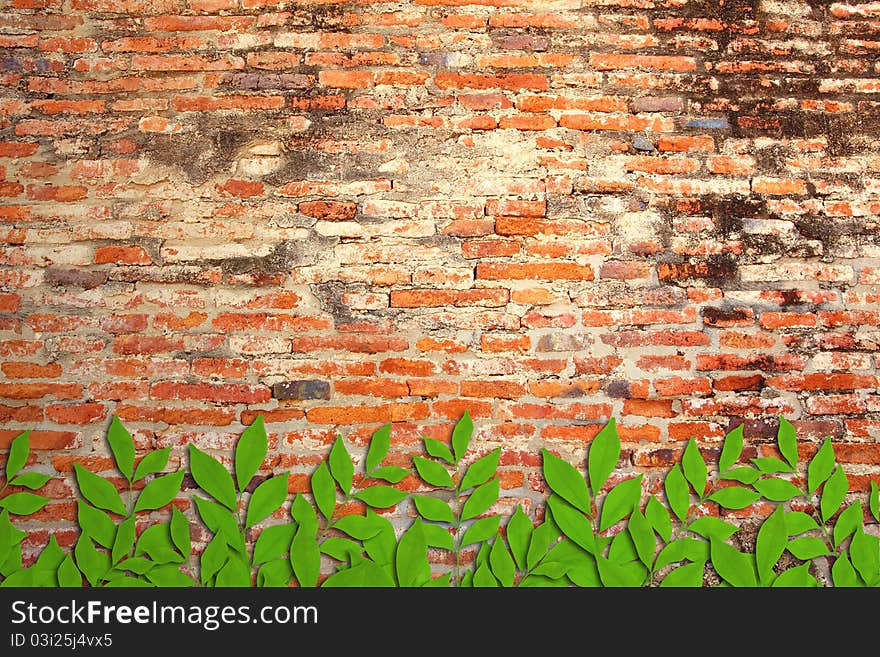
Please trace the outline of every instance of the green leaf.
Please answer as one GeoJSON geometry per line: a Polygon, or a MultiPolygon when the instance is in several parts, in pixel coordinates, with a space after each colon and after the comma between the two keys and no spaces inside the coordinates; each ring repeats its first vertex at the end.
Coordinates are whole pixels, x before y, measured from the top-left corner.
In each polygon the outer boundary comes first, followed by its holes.
{"type": "MultiPolygon", "coordinates": [[[[532,569],[546,555],[548,548],[560,537],[560,531],[556,524],[552,522],[549,513],[544,522],[534,528],[526,557],[526,563],[527,569],[532,569]]],[[[595,539],[592,535],[592,532],[585,518],[574,509],[568,505],[558,497],[550,497],[559,505],[567,507],[570,512],[580,517],[586,524],[592,540],[591,544],[594,552],[595,550],[595,539]]]]}
{"type": "Polygon", "coordinates": [[[525,571],[527,567],[526,560],[529,544],[532,538],[534,528],[531,521],[522,509],[521,505],[517,505],[516,509],[508,522],[506,529],[506,535],[514,559],[519,570],[525,571]]]}
{"type": "Polygon", "coordinates": [[[450,464],[455,463],[455,458],[447,445],[435,439],[424,437],[423,438],[426,450],[429,455],[443,460],[450,464]]]}
{"type": "Polygon", "coordinates": [[[682,458],[682,466],[686,480],[690,483],[698,497],[702,499],[705,493],[708,470],[697,445],[695,440],[692,437],[685,448],[682,458]]]}
{"type": "Polygon", "coordinates": [[[94,587],[98,586],[110,568],[110,555],[97,550],[89,537],[82,534],[75,545],[74,554],[78,568],[85,576],[91,586],[94,587]]]}
{"type": "Polygon", "coordinates": [[[397,466],[385,466],[371,471],[370,477],[376,479],[380,479],[393,484],[401,481],[410,474],[410,471],[404,468],[397,466]]]}
{"type": "Polygon", "coordinates": [[[24,491],[10,494],[0,499],[0,507],[4,508],[11,514],[26,516],[33,514],[43,508],[49,502],[48,498],[28,492],[24,491]]]}
{"type": "Polygon", "coordinates": [[[452,511],[446,502],[432,497],[422,496],[413,496],[413,501],[419,514],[425,519],[430,521],[451,523],[455,520],[452,511]]]}
{"type": "Polygon", "coordinates": [[[759,493],[739,486],[731,486],[715,490],[708,498],[725,508],[737,510],[745,508],[757,501],[761,497],[759,493]]]}
{"type": "Polygon", "coordinates": [[[705,562],[699,561],[685,564],[674,569],[664,578],[660,585],[662,587],[687,587],[692,588],[701,587],[705,568],[705,562]]]}
{"type": "Polygon", "coordinates": [[[710,541],[710,552],[712,564],[719,576],[732,586],[737,587],[754,587],[758,584],[755,572],[753,555],[745,554],[740,552],[723,541],[713,537],[710,541]]]}
{"type": "Polygon", "coordinates": [[[583,477],[572,465],[545,449],[542,449],[543,461],[543,474],[546,481],[551,490],[574,507],[585,513],[590,513],[589,496],[586,482],[583,477]]]}
{"type": "Polygon", "coordinates": [[[489,562],[492,573],[503,587],[512,587],[514,583],[515,571],[515,564],[513,559],[506,547],[503,540],[499,534],[493,543],[489,558],[489,562]]]}
{"type": "Polygon", "coordinates": [[[455,458],[457,463],[466,453],[472,437],[474,426],[468,411],[466,409],[460,419],[456,424],[453,430],[451,443],[455,458]]]}
{"type": "Polygon", "coordinates": [[[782,455],[793,469],[797,468],[798,458],[797,442],[795,430],[792,424],[783,417],[780,417],[780,421],[777,434],[777,444],[782,455]]]}
{"type": "Polygon", "coordinates": [[[296,529],[295,525],[289,524],[271,526],[264,529],[257,538],[254,549],[253,560],[255,564],[272,561],[281,557],[289,551],[296,529]]]}
{"type": "Polygon", "coordinates": [[[134,555],[138,556],[145,553],[156,563],[179,563],[185,560],[175,549],[171,539],[169,523],[157,523],[146,528],[138,538],[134,555]]]}
{"type": "Polygon", "coordinates": [[[650,523],[647,519],[636,506],[632,513],[629,521],[628,528],[639,558],[649,569],[654,561],[654,554],[656,546],[656,541],[653,529],[650,523]]]}
{"type": "Polygon", "coordinates": [[[463,491],[482,484],[489,480],[496,472],[502,448],[498,448],[471,464],[468,468],[466,473],[462,479],[458,490],[463,491]]]}
{"type": "Polygon", "coordinates": [[[33,570],[56,571],[65,557],[65,553],[61,549],[58,544],[54,534],[53,534],[39,556],[34,564],[33,570]]]}
{"type": "Polygon", "coordinates": [[[760,470],[745,466],[729,470],[720,475],[720,479],[727,480],[732,480],[747,484],[752,484],[760,477],[760,470]]]}
{"type": "Polygon", "coordinates": [[[548,562],[545,560],[530,573],[532,575],[538,575],[548,577],[552,579],[557,579],[566,575],[569,569],[568,565],[558,562],[548,562]]]}
{"type": "Polygon", "coordinates": [[[149,453],[141,459],[136,468],[133,480],[137,481],[147,476],[161,471],[166,467],[170,452],[171,447],[166,447],[149,453]]]}
{"type": "Polygon", "coordinates": [[[431,580],[431,571],[427,556],[427,546],[423,532],[421,520],[416,519],[412,526],[401,536],[395,561],[397,578],[400,587],[419,587],[431,580]]]}
{"type": "Polygon", "coordinates": [[[194,584],[191,578],[179,570],[179,567],[173,564],[166,564],[157,566],[149,570],[146,576],[151,583],[158,587],[172,587],[177,588],[190,587],[194,584]]]}
{"type": "MultiPolygon", "coordinates": [[[[553,495],[547,501],[547,505],[552,513],[555,522],[565,535],[588,552],[594,556],[597,552],[596,538],[589,521],[581,512],[570,505],[560,497],[553,495]]],[[[532,551],[530,546],[529,559],[531,559],[532,551]]]]}
{"type": "Polygon", "coordinates": [[[107,438],[118,469],[129,482],[132,481],[132,476],[134,468],[135,450],[134,442],[130,434],[122,424],[118,417],[114,415],[107,433],[107,438]]]}
{"type": "Polygon", "coordinates": [[[51,478],[52,476],[34,472],[27,472],[14,477],[9,483],[15,486],[21,486],[33,490],[37,490],[45,485],[51,478]]]}
{"type": "Polygon", "coordinates": [[[473,580],[473,587],[498,587],[499,585],[498,581],[493,575],[489,566],[485,564],[478,567],[474,573],[473,580]]]}
{"type": "Polygon", "coordinates": [[[790,568],[781,573],[771,585],[776,588],[785,587],[810,587],[817,586],[818,582],[809,572],[810,563],[806,563],[801,565],[790,568]]]}
{"type": "Polygon", "coordinates": [[[802,494],[801,490],[789,481],[780,478],[770,477],[757,480],[754,484],[754,488],[766,499],[773,501],[780,502],[787,501],[802,494]]]}
{"type": "Polygon", "coordinates": [[[794,471],[793,468],[786,463],[774,457],[758,457],[751,460],[762,474],[790,473],[794,471]]]}
{"type": "Polygon", "coordinates": [[[81,588],[83,584],[82,576],[74,563],[72,556],[68,554],[61,563],[57,570],[57,578],[59,587],[72,587],[81,588]]]}
{"type": "Polygon", "coordinates": [[[139,495],[135,507],[135,512],[160,508],[168,504],[175,499],[180,490],[185,472],[182,470],[175,473],[156,477],[149,483],[144,488],[139,495]]]}
{"type": "MultiPolygon", "coordinates": [[[[613,416],[592,441],[588,455],[588,464],[589,484],[594,496],[600,491],[615,468],[620,457],[620,442],[614,417],[613,416]]],[[[578,504],[573,504],[579,509],[578,504]]]]}
{"type": "Polygon", "coordinates": [[[316,511],[303,495],[297,493],[291,505],[291,515],[300,528],[306,528],[307,532],[312,535],[317,535],[318,527],[318,521],[316,511]]]}
{"type": "Polygon", "coordinates": [[[641,483],[644,476],[640,474],[635,477],[618,483],[607,495],[602,506],[601,518],[599,527],[602,532],[613,525],[632,512],[633,508],[638,504],[642,493],[641,483]]]}
{"type": "Polygon", "coordinates": [[[137,575],[142,575],[148,572],[157,565],[149,560],[142,557],[132,557],[119,562],[114,570],[117,572],[131,572],[137,575]]]}
{"type": "Polygon", "coordinates": [[[390,436],[391,424],[389,423],[375,431],[372,435],[367,455],[365,461],[365,470],[369,473],[378,467],[389,451],[390,445],[390,436]]]}
{"type": "Polygon", "coordinates": [[[433,486],[449,488],[454,488],[454,483],[448,471],[440,464],[420,456],[414,456],[413,462],[419,475],[424,481],[433,486]]]}
{"type": "Polygon", "coordinates": [[[200,574],[202,584],[207,585],[211,580],[221,569],[229,559],[230,555],[229,547],[221,535],[216,535],[208,544],[201,555],[200,562],[200,574]]]}
{"type": "Polygon", "coordinates": [[[813,530],[819,529],[818,523],[810,516],[803,512],[797,511],[793,511],[786,514],[786,528],[789,536],[795,536],[813,530]]]}
{"type": "Polygon", "coordinates": [[[854,534],[849,547],[850,560],[853,566],[866,584],[872,585],[880,573],[880,540],[875,536],[865,533],[860,525],[854,534]]]}
{"type": "Polygon", "coordinates": [[[669,471],[666,476],[664,483],[665,493],[671,509],[679,520],[683,522],[686,518],[690,503],[689,489],[686,481],[678,464],[675,464],[669,471]]]}
{"type": "Polygon", "coordinates": [[[704,563],[709,557],[709,544],[701,540],[690,538],[680,538],[666,545],[657,556],[654,566],[655,571],[660,569],[672,563],[687,560],[694,562],[704,563]]]}
{"type": "Polygon", "coordinates": [[[838,466],[826,482],[822,491],[820,503],[820,514],[825,523],[837,512],[843,502],[849,486],[847,477],[842,467],[838,466]]]}
{"type": "Polygon", "coordinates": [[[336,485],[325,462],[322,462],[316,469],[312,475],[311,480],[311,489],[315,503],[322,515],[328,520],[333,516],[336,504],[336,485]]]}
{"type": "Polygon", "coordinates": [[[472,523],[463,534],[460,544],[463,547],[475,543],[486,541],[497,533],[500,522],[500,518],[498,515],[479,519],[472,523]]]}
{"type": "Polygon", "coordinates": [[[384,519],[374,514],[364,516],[356,515],[346,515],[339,519],[334,525],[335,528],[358,540],[365,540],[374,536],[382,531],[384,519]]]}
{"type": "Polygon", "coordinates": [[[636,560],[639,558],[631,533],[628,529],[623,529],[612,538],[610,547],[608,551],[608,558],[611,560],[621,564],[636,560]]]}
{"type": "Polygon", "coordinates": [[[246,526],[251,527],[265,519],[281,507],[287,498],[288,492],[288,476],[284,474],[279,476],[272,477],[265,480],[256,488],[250,498],[247,511],[246,526]]]}
{"type": "Polygon", "coordinates": [[[245,548],[242,536],[238,528],[237,520],[230,511],[221,505],[194,495],[194,500],[200,516],[209,530],[215,534],[220,534],[226,539],[228,546],[242,553],[245,548]]]}
{"type": "Polygon", "coordinates": [[[7,580],[23,569],[21,544],[16,544],[9,549],[5,558],[2,564],[0,564],[0,574],[8,579],[7,580]]]}
{"type": "Polygon", "coordinates": [[[493,479],[474,490],[465,502],[462,508],[461,515],[461,520],[466,520],[477,517],[486,511],[497,501],[499,494],[499,483],[497,479],[493,479]]]}
{"type": "MultiPolygon", "coordinates": [[[[453,539],[451,533],[445,528],[440,526],[429,524],[423,524],[422,528],[427,546],[442,548],[440,549],[454,550],[453,539]]],[[[496,529],[497,531],[497,522],[496,529]]]]}
{"type": "Polygon", "coordinates": [[[6,467],[6,479],[10,480],[17,474],[26,463],[29,453],[29,431],[25,431],[12,440],[7,458],[6,467]]]}
{"type": "Polygon", "coordinates": [[[244,588],[251,586],[250,571],[248,566],[239,555],[231,555],[227,561],[217,574],[215,582],[217,587],[233,587],[244,588]]]}
{"type": "Polygon", "coordinates": [[[869,509],[876,522],[880,522],[880,490],[876,481],[872,480],[870,482],[869,505],[869,509]]]}
{"type": "Polygon", "coordinates": [[[755,557],[759,580],[766,585],[771,583],[774,576],[773,567],[782,555],[788,543],[788,537],[785,525],[785,512],[783,506],[777,506],[775,510],[763,521],[757,535],[755,547],[755,557]]]}
{"type": "Polygon", "coordinates": [[[239,491],[244,492],[252,479],[262,465],[266,457],[268,449],[268,439],[262,414],[258,414],[250,426],[244,430],[237,443],[235,451],[235,473],[239,491]]]}
{"type": "Polygon", "coordinates": [[[191,539],[189,521],[185,515],[176,507],[172,507],[172,517],[170,523],[170,531],[172,542],[179,552],[187,559],[191,553],[191,539]]]}
{"type": "Polygon", "coordinates": [[[329,465],[330,471],[343,493],[347,493],[351,490],[353,482],[354,465],[341,436],[338,436],[331,449],[329,460],[329,465]]]}
{"type": "Polygon", "coordinates": [[[653,529],[665,541],[670,541],[672,534],[672,525],[669,512],[655,496],[651,495],[647,503],[645,511],[645,516],[653,529]]]}
{"type": "Polygon", "coordinates": [[[635,561],[624,564],[620,564],[600,556],[596,559],[602,583],[608,587],[637,587],[643,584],[645,577],[645,569],[643,565],[635,561]]]}
{"type": "Polygon", "coordinates": [[[788,542],[787,547],[788,551],[794,556],[799,559],[808,561],[817,557],[829,554],[828,548],[823,541],[815,537],[806,536],[793,539],[788,542]]]}
{"type": "Polygon", "coordinates": [[[76,478],[82,495],[94,506],[123,516],[127,515],[126,509],[120,496],[113,484],[84,468],[79,463],[74,463],[76,478]]]}
{"type": "Polygon", "coordinates": [[[341,570],[327,578],[322,584],[322,588],[343,587],[349,588],[356,587],[394,587],[394,581],[391,577],[382,567],[368,560],[365,560],[350,568],[341,570]]]}
{"type": "Polygon", "coordinates": [[[689,530],[702,536],[708,539],[713,537],[721,540],[725,540],[737,532],[739,528],[733,524],[712,516],[701,516],[693,521],[688,527],[689,530]]]}
{"type": "Polygon", "coordinates": [[[298,582],[301,587],[316,587],[320,571],[320,552],[315,533],[308,528],[301,526],[297,531],[290,546],[290,562],[294,573],[298,582]]]}
{"type": "Polygon", "coordinates": [[[117,529],[111,552],[112,564],[116,564],[123,558],[129,556],[134,545],[136,536],[136,520],[134,516],[130,516],[120,524],[117,529]]]}
{"type": "Polygon", "coordinates": [[[354,496],[368,505],[369,507],[382,509],[393,507],[407,497],[407,493],[392,487],[383,485],[375,485],[361,490],[354,496]]]}
{"type": "Polygon", "coordinates": [[[719,470],[722,473],[730,469],[737,461],[742,453],[743,445],[743,425],[740,424],[726,435],[724,441],[718,464],[719,470]]]}
{"type": "Polygon", "coordinates": [[[288,587],[293,576],[293,572],[290,564],[287,559],[276,559],[263,564],[258,571],[257,576],[257,586],[262,587],[273,587],[275,588],[288,587]]]}
{"type": "Polygon", "coordinates": [[[831,475],[834,465],[834,453],[830,438],[826,438],[812,459],[808,466],[808,486],[810,494],[814,493],[823,482],[831,475]]]}
{"type": "Polygon", "coordinates": [[[832,579],[835,587],[859,587],[862,585],[857,573],[847,556],[845,549],[837,558],[832,566],[832,579]]]}
{"type": "Polygon", "coordinates": [[[833,534],[834,546],[839,547],[843,541],[862,525],[863,517],[863,511],[860,500],[856,500],[853,504],[849,505],[845,510],[840,513],[835,524],[833,534]]]}
{"type": "Polygon", "coordinates": [[[236,496],[234,483],[230,474],[222,464],[211,456],[199,449],[195,445],[189,444],[190,471],[195,481],[203,490],[228,509],[234,512],[236,505],[236,496]]]}
{"type": "Polygon", "coordinates": [[[81,530],[105,548],[110,548],[113,544],[116,531],[116,527],[108,515],[101,511],[80,500],[77,500],[77,519],[81,530]]]}

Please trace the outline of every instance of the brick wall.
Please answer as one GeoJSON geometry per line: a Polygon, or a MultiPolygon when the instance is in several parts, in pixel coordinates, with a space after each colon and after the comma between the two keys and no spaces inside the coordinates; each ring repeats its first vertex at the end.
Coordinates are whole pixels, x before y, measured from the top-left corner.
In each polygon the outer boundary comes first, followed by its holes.
{"type": "MultiPolygon", "coordinates": [[[[753,444],[773,438],[777,415],[789,417],[805,440],[832,435],[856,489],[880,466],[877,344],[880,339],[880,101],[880,4],[804,0],[417,0],[402,3],[262,0],[7,0],[0,11],[0,196],[0,357],[0,444],[29,427],[38,459],[66,474],[75,458],[98,470],[111,467],[103,437],[112,413],[120,416],[143,447],[194,443],[227,455],[242,427],[263,411],[272,435],[272,469],[292,469],[291,490],[306,490],[307,475],[339,430],[357,450],[379,424],[392,420],[401,463],[423,433],[443,438],[465,408],[475,417],[481,450],[503,444],[502,483],[511,499],[540,499],[539,445],[578,458],[607,417],[617,416],[626,446],[622,467],[659,473],[692,434],[709,450],[742,420],[753,444]]],[[[54,501],[37,519],[73,538],[71,486],[60,481],[49,487],[54,501]]]]}

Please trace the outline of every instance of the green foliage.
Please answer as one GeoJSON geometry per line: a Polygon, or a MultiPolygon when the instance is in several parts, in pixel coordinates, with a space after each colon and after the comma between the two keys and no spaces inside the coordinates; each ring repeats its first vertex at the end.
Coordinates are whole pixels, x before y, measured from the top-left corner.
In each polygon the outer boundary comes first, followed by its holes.
{"type": "Polygon", "coordinates": [[[138,453],[132,436],[114,415],[107,432],[108,449],[122,478],[97,474],[78,462],[72,465],[80,496],[75,505],[80,534],[72,547],[62,550],[53,535],[31,566],[24,567],[22,543],[27,534],[15,527],[12,519],[37,513],[49,500],[36,492],[49,482],[50,475],[25,470],[29,454],[27,431],[13,440],[6,459],[5,484],[0,493],[0,586],[291,586],[524,586],[696,587],[713,580],[724,586],[811,587],[826,583],[836,586],[880,586],[880,539],[866,521],[880,522],[878,481],[871,480],[865,503],[849,492],[849,481],[827,438],[807,463],[801,463],[794,426],[781,417],[775,443],[781,458],[761,454],[743,463],[744,439],[741,425],[726,434],[716,464],[707,464],[697,442],[691,438],[660,483],[619,467],[621,444],[613,418],[600,430],[580,464],[543,449],[543,475],[550,493],[538,524],[519,503],[506,519],[492,511],[500,497],[498,471],[502,448],[480,453],[474,449],[474,424],[466,412],[453,428],[449,442],[423,437],[424,453],[412,456],[414,471],[386,461],[392,453],[392,426],[387,424],[374,431],[365,455],[353,456],[342,436],[337,436],[326,457],[312,472],[308,494],[289,495],[289,474],[264,472],[270,441],[261,415],[243,431],[232,454],[224,456],[189,445],[187,468],[167,472],[171,447],[138,453]],[[760,502],[770,512],[754,526],[753,540],[743,536],[744,526],[731,516],[760,502]],[[400,533],[385,515],[387,509],[407,503],[416,519],[400,533]],[[192,546],[190,506],[210,534],[204,544],[192,546]],[[453,565],[448,571],[432,564],[433,551],[450,551],[453,565]],[[412,496],[396,486],[415,473],[423,484],[412,496]],[[181,498],[181,490],[187,471],[200,490],[181,498]],[[662,484],[663,495],[644,493],[662,484]]]}

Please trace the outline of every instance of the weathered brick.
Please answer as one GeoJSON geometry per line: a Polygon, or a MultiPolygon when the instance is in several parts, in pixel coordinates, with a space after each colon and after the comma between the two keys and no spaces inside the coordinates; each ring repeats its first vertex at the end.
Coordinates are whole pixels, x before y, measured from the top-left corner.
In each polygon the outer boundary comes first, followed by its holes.
{"type": "Polygon", "coordinates": [[[272,391],[272,396],[279,400],[291,400],[330,399],[330,382],[322,380],[297,380],[295,381],[284,381],[273,384],[272,391]]]}

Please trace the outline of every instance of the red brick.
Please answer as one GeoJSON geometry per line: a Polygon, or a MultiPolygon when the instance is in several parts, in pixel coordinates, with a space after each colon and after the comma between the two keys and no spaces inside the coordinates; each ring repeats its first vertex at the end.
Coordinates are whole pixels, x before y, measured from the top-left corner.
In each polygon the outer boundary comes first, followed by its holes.
{"type": "Polygon", "coordinates": [[[645,68],[669,71],[692,71],[696,69],[695,59],[691,57],[658,55],[654,56],[605,53],[589,53],[590,65],[598,70],[611,70],[635,68],[645,68]]]}
{"type": "Polygon", "coordinates": [[[467,306],[480,306],[493,307],[504,306],[508,301],[509,293],[506,289],[492,288],[485,289],[451,290],[422,289],[418,290],[392,290],[390,298],[391,308],[408,308],[452,306],[456,307],[467,306]]]}
{"type": "Polygon", "coordinates": [[[673,400],[654,400],[632,399],[625,399],[623,405],[622,415],[634,415],[646,417],[653,417],[668,418],[675,417],[677,414],[673,407],[673,400]]]}
{"type": "Polygon", "coordinates": [[[536,74],[506,74],[494,75],[441,72],[434,75],[434,84],[441,89],[461,89],[465,88],[476,89],[504,89],[510,91],[530,90],[543,91],[548,88],[548,76],[536,74]]]}
{"type": "Polygon", "coordinates": [[[95,264],[147,265],[154,264],[152,259],[142,246],[103,246],[97,248],[95,252],[95,264]]]}
{"type": "Polygon", "coordinates": [[[107,409],[103,404],[93,403],[87,403],[83,404],[68,405],[54,404],[47,405],[45,411],[48,418],[60,424],[72,424],[81,425],[92,424],[96,422],[104,420],[107,414],[107,409]]]}
{"type": "Polygon", "coordinates": [[[543,280],[574,280],[589,281],[594,279],[593,269],[588,265],[561,262],[552,264],[529,263],[519,264],[495,263],[478,263],[475,276],[479,279],[494,280],[526,280],[530,279],[543,280]]]}
{"type": "Polygon", "coordinates": [[[10,379],[58,378],[62,372],[61,366],[57,363],[51,363],[44,365],[26,362],[21,362],[7,361],[0,364],[0,368],[6,377],[10,379]]]}
{"type": "Polygon", "coordinates": [[[423,402],[412,402],[410,403],[384,404],[377,406],[352,406],[332,407],[328,406],[311,408],[306,411],[307,421],[317,424],[344,425],[412,421],[425,420],[429,414],[429,409],[427,404],[423,402]]]}
{"type": "Polygon", "coordinates": [[[335,70],[331,69],[329,70],[321,70],[318,75],[319,83],[323,86],[331,88],[356,89],[363,89],[373,87],[375,83],[374,73],[367,71],[335,70]]]}
{"type": "Polygon", "coordinates": [[[354,218],[356,214],[356,204],[348,202],[318,201],[311,201],[299,203],[297,209],[301,213],[318,219],[330,221],[348,221],[354,218]]]}
{"type": "Polygon", "coordinates": [[[195,400],[232,403],[266,403],[271,397],[271,392],[268,387],[236,384],[189,383],[168,381],[154,383],[150,387],[150,398],[157,400],[195,400]]]}

